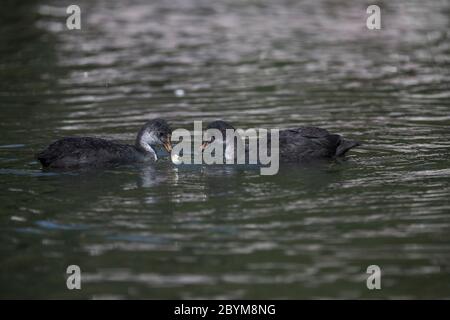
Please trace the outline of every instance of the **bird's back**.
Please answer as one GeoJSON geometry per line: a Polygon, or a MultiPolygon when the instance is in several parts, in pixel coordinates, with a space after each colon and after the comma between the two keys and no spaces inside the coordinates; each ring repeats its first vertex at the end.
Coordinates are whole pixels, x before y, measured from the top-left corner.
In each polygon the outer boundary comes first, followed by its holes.
{"type": "Polygon", "coordinates": [[[342,156],[349,150],[360,144],[356,142],[347,140],[337,134],[333,134],[325,129],[314,127],[301,127],[299,128],[289,129],[280,131],[279,136],[280,161],[289,162],[309,162],[319,160],[333,159],[337,157],[342,156]]]}
{"type": "Polygon", "coordinates": [[[58,140],[51,144],[44,150],[37,155],[37,159],[42,163],[43,167],[62,168],[89,166],[94,166],[107,163],[125,163],[129,161],[136,161],[139,154],[137,150],[131,145],[120,144],[116,142],[98,138],[86,137],[69,137],[58,140]]]}

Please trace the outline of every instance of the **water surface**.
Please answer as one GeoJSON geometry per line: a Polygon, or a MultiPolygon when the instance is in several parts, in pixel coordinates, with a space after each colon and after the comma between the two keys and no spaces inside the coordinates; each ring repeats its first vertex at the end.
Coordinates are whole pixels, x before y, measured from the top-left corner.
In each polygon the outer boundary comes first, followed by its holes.
{"type": "Polygon", "coordinates": [[[371,32],[365,26],[367,3],[356,1],[225,1],[191,0],[155,1],[131,0],[125,5],[105,0],[77,1],[82,10],[82,31],[67,31],[65,24],[67,1],[26,1],[2,9],[0,23],[0,298],[450,298],[450,127],[450,34],[449,29],[450,5],[448,1],[381,1],[383,29],[371,32]],[[192,128],[194,120],[226,119],[239,127],[284,128],[312,124],[363,142],[365,146],[351,151],[346,163],[333,163],[320,168],[283,167],[277,176],[260,176],[258,170],[223,167],[175,166],[165,159],[154,166],[126,166],[93,171],[42,171],[33,154],[61,136],[96,136],[131,142],[143,121],[159,116],[171,122],[174,128],[192,128]],[[82,267],[82,290],[67,291],[65,270],[70,263],[82,267]],[[366,268],[374,263],[382,268],[382,290],[372,292],[366,288],[366,268]]]}

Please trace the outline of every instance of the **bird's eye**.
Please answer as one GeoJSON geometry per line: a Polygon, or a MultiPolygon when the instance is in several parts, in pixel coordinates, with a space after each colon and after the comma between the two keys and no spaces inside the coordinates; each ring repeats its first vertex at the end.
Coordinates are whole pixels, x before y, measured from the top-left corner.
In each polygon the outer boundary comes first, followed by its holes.
{"type": "Polygon", "coordinates": [[[158,136],[160,137],[158,138],[162,138],[164,135],[164,133],[163,132],[159,132],[158,136]]]}

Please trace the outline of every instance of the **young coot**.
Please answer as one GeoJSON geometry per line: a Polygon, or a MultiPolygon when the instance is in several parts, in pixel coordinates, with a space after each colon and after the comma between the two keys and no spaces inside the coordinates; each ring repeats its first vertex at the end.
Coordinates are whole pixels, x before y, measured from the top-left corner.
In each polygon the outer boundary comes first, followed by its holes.
{"type": "Polygon", "coordinates": [[[134,145],[121,144],[113,141],[98,138],[88,137],[68,137],[58,140],[51,144],[36,156],[44,168],[66,168],[96,166],[102,166],[114,164],[121,164],[137,162],[141,162],[149,160],[157,161],[157,155],[155,149],[156,146],[163,146],[170,153],[172,149],[171,140],[171,136],[172,130],[166,121],[161,119],[154,119],[147,122],[140,130],[137,135],[134,145]]]}
{"type": "MultiPolygon", "coordinates": [[[[325,129],[314,127],[298,127],[300,128],[288,129],[279,131],[279,158],[280,162],[287,162],[308,163],[316,161],[334,159],[345,156],[346,152],[355,147],[361,145],[358,142],[344,139],[343,137],[337,134],[332,134],[325,129]]],[[[235,129],[232,125],[224,121],[219,120],[209,123],[206,129],[218,129],[223,135],[222,140],[219,142],[225,145],[225,157],[232,157],[236,158],[236,154],[231,148],[227,148],[227,145],[231,146],[234,141],[232,141],[226,138],[226,129],[235,129]],[[228,155],[227,150],[231,151],[228,155]]],[[[208,144],[212,143],[215,138],[203,142],[202,149],[206,148],[208,144]]],[[[267,137],[268,145],[267,149],[270,150],[270,146],[271,136],[269,131],[267,137]]],[[[248,145],[245,145],[245,150],[248,154],[248,145]]],[[[235,142],[235,151],[237,150],[235,142]]],[[[240,140],[238,143],[242,143],[240,140]]]]}

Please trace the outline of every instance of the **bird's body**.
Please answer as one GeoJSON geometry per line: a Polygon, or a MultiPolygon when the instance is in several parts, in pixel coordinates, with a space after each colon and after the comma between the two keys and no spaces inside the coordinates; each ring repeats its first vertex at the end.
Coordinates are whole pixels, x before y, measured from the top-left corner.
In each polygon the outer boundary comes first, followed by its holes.
{"type": "Polygon", "coordinates": [[[332,134],[325,129],[314,127],[300,127],[300,128],[281,130],[279,133],[279,154],[281,162],[299,162],[304,163],[318,160],[335,159],[344,156],[348,150],[359,145],[359,143],[354,141],[344,139],[343,137],[337,134],[332,134]]]}
{"type": "MultiPolygon", "coordinates": [[[[333,134],[325,129],[316,127],[299,127],[299,128],[279,130],[279,140],[278,149],[280,162],[303,163],[308,163],[336,159],[345,155],[347,151],[361,144],[355,141],[347,140],[337,134],[333,134]]],[[[228,138],[226,134],[226,130],[235,130],[233,126],[223,121],[214,121],[208,125],[207,129],[218,129],[223,135],[218,139],[223,143],[225,150],[225,158],[236,158],[238,149],[236,144],[234,144],[234,138],[228,138]]],[[[267,151],[270,152],[271,148],[271,133],[267,134],[267,151]]],[[[204,142],[203,148],[217,139],[215,137],[208,141],[204,142]]],[[[245,146],[246,157],[248,160],[249,146],[247,142],[245,146]]]]}
{"type": "Polygon", "coordinates": [[[48,146],[48,147],[37,155],[37,158],[44,167],[60,168],[64,167],[66,168],[92,166],[101,166],[111,164],[123,164],[136,162],[140,162],[151,159],[150,157],[145,157],[145,154],[132,145],[122,144],[112,141],[98,138],[88,137],[67,137],[56,141],[48,146]]]}
{"type": "Polygon", "coordinates": [[[37,158],[45,168],[66,168],[95,167],[149,161],[156,161],[158,157],[154,147],[162,145],[169,153],[171,150],[171,144],[170,140],[171,130],[167,123],[163,120],[159,119],[148,121],[141,129],[136,138],[135,145],[123,144],[113,141],[99,138],[89,137],[68,137],[60,139],[54,142],[41,152],[37,154],[37,158]]]}

